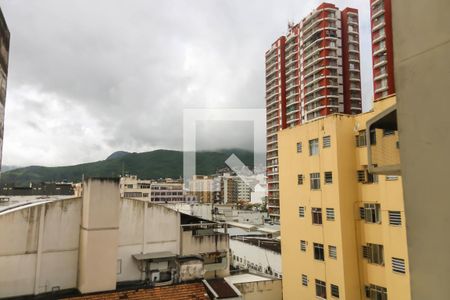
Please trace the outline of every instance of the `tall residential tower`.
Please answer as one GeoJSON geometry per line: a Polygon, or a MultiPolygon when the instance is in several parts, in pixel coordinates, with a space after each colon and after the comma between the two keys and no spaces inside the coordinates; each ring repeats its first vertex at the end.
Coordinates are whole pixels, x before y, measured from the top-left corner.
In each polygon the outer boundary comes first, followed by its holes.
{"type": "Polygon", "coordinates": [[[298,24],[289,24],[289,31],[287,35],[279,37],[266,53],[266,98],[267,120],[267,154],[268,202],[269,214],[274,221],[278,223],[280,212],[279,206],[278,155],[277,134],[279,130],[320,118],[329,114],[336,113],[356,114],[361,113],[361,102],[359,48],[359,33],[358,10],[351,8],[347,8],[341,11],[333,4],[323,3],[298,24]]]}
{"type": "Polygon", "coordinates": [[[374,100],[376,101],[387,96],[395,93],[394,70],[393,38],[392,29],[392,23],[391,0],[371,0],[371,17],[372,43],[374,90],[374,100]]]}
{"type": "Polygon", "coordinates": [[[10,32],[9,31],[1,9],[0,11],[0,166],[1,168],[2,156],[3,141],[4,123],[5,103],[6,97],[6,90],[8,69],[9,51],[10,32]]]}

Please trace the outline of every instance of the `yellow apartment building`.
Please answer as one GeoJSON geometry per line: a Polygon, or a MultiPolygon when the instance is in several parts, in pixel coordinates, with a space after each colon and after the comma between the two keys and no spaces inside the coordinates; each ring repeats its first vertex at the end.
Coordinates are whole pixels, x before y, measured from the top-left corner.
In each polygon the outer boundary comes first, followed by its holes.
{"type": "Polygon", "coordinates": [[[398,131],[374,130],[366,136],[366,122],[376,115],[394,105],[396,101],[395,95],[375,103],[372,111],[357,115],[334,114],[305,124],[283,130],[279,134],[280,191],[283,281],[283,299],[339,299],[356,300],[360,299],[401,300],[410,300],[410,283],[403,196],[401,178],[396,175],[377,175],[368,172],[368,144],[371,149],[372,161],[378,165],[399,163],[398,131]]]}

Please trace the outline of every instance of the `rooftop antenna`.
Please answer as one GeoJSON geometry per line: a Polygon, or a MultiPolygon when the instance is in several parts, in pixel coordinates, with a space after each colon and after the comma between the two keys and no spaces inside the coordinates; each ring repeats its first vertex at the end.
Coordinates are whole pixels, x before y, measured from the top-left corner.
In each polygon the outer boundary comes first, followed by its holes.
{"type": "Polygon", "coordinates": [[[295,25],[293,21],[288,21],[288,28],[289,30],[293,28],[295,25]]]}

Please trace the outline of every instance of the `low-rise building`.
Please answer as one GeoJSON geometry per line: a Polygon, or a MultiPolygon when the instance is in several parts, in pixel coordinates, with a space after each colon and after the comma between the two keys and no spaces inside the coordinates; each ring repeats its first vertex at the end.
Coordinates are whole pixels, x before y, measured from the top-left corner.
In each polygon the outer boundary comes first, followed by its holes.
{"type": "Polygon", "coordinates": [[[280,241],[276,239],[262,237],[260,236],[240,236],[232,236],[230,240],[231,258],[231,266],[236,269],[242,270],[246,270],[252,273],[282,279],[281,248],[280,241]]]}
{"type": "Polygon", "coordinates": [[[140,200],[120,197],[119,188],[119,179],[88,179],[83,184],[83,196],[58,200],[46,199],[8,208],[0,212],[0,293],[0,297],[9,297],[29,295],[46,295],[51,296],[59,292],[89,293],[114,290],[121,285],[143,287],[168,285],[218,276],[227,276],[229,272],[229,240],[225,224],[220,224],[181,213],[158,204],[140,200]]]}

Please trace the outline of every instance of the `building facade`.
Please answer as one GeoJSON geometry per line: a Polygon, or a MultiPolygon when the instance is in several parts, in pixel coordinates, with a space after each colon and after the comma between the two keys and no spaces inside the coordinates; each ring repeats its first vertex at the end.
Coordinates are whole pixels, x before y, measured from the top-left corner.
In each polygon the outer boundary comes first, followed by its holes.
{"type": "Polygon", "coordinates": [[[120,178],[120,192],[122,197],[132,198],[136,199],[145,200],[156,203],[165,203],[196,202],[196,198],[191,195],[185,195],[182,182],[178,180],[169,179],[154,181],[156,180],[146,180],[140,179],[135,175],[125,176],[120,178]]]}
{"type": "Polygon", "coordinates": [[[10,33],[7,24],[3,15],[2,11],[0,9],[0,166],[1,168],[2,158],[3,141],[4,131],[4,122],[5,110],[6,92],[8,71],[9,53],[10,33]]]}
{"type": "Polygon", "coordinates": [[[69,294],[73,292],[90,293],[114,290],[118,287],[134,284],[138,287],[162,286],[214,277],[224,277],[229,275],[229,238],[225,224],[220,224],[177,212],[164,206],[136,199],[121,198],[119,194],[119,181],[115,179],[102,178],[83,181],[83,196],[57,200],[45,199],[5,210],[0,212],[0,291],[0,298],[30,295],[40,295],[45,299],[56,299],[59,292],[69,294]]]}
{"type": "Polygon", "coordinates": [[[395,105],[395,96],[376,103],[373,111],[355,116],[336,114],[292,128],[286,129],[279,133],[281,211],[281,226],[283,281],[284,298],[319,299],[410,299],[410,285],[407,241],[401,177],[392,175],[378,176],[369,172],[369,147],[373,156],[371,160],[381,164],[399,159],[398,132],[375,129],[367,140],[366,122],[381,111],[395,105]]]}
{"type": "Polygon", "coordinates": [[[371,0],[371,20],[372,40],[373,72],[374,100],[376,101],[387,96],[395,93],[394,66],[393,40],[392,27],[392,21],[391,0],[371,0]]]}
{"type": "Polygon", "coordinates": [[[279,201],[279,182],[277,133],[280,130],[310,121],[332,113],[340,113],[357,114],[361,112],[362,103],[361,98],[359,50],[359,30],[358,11],[349,7],[342,11],[333,4],[323,3],[298,24],[289,24],[289,30],[288,34],[277,39],[265,54],[266,64],[267,158],[268,205],[269,213],[274,221],[279,221],[280,214],[279,201]]]}

